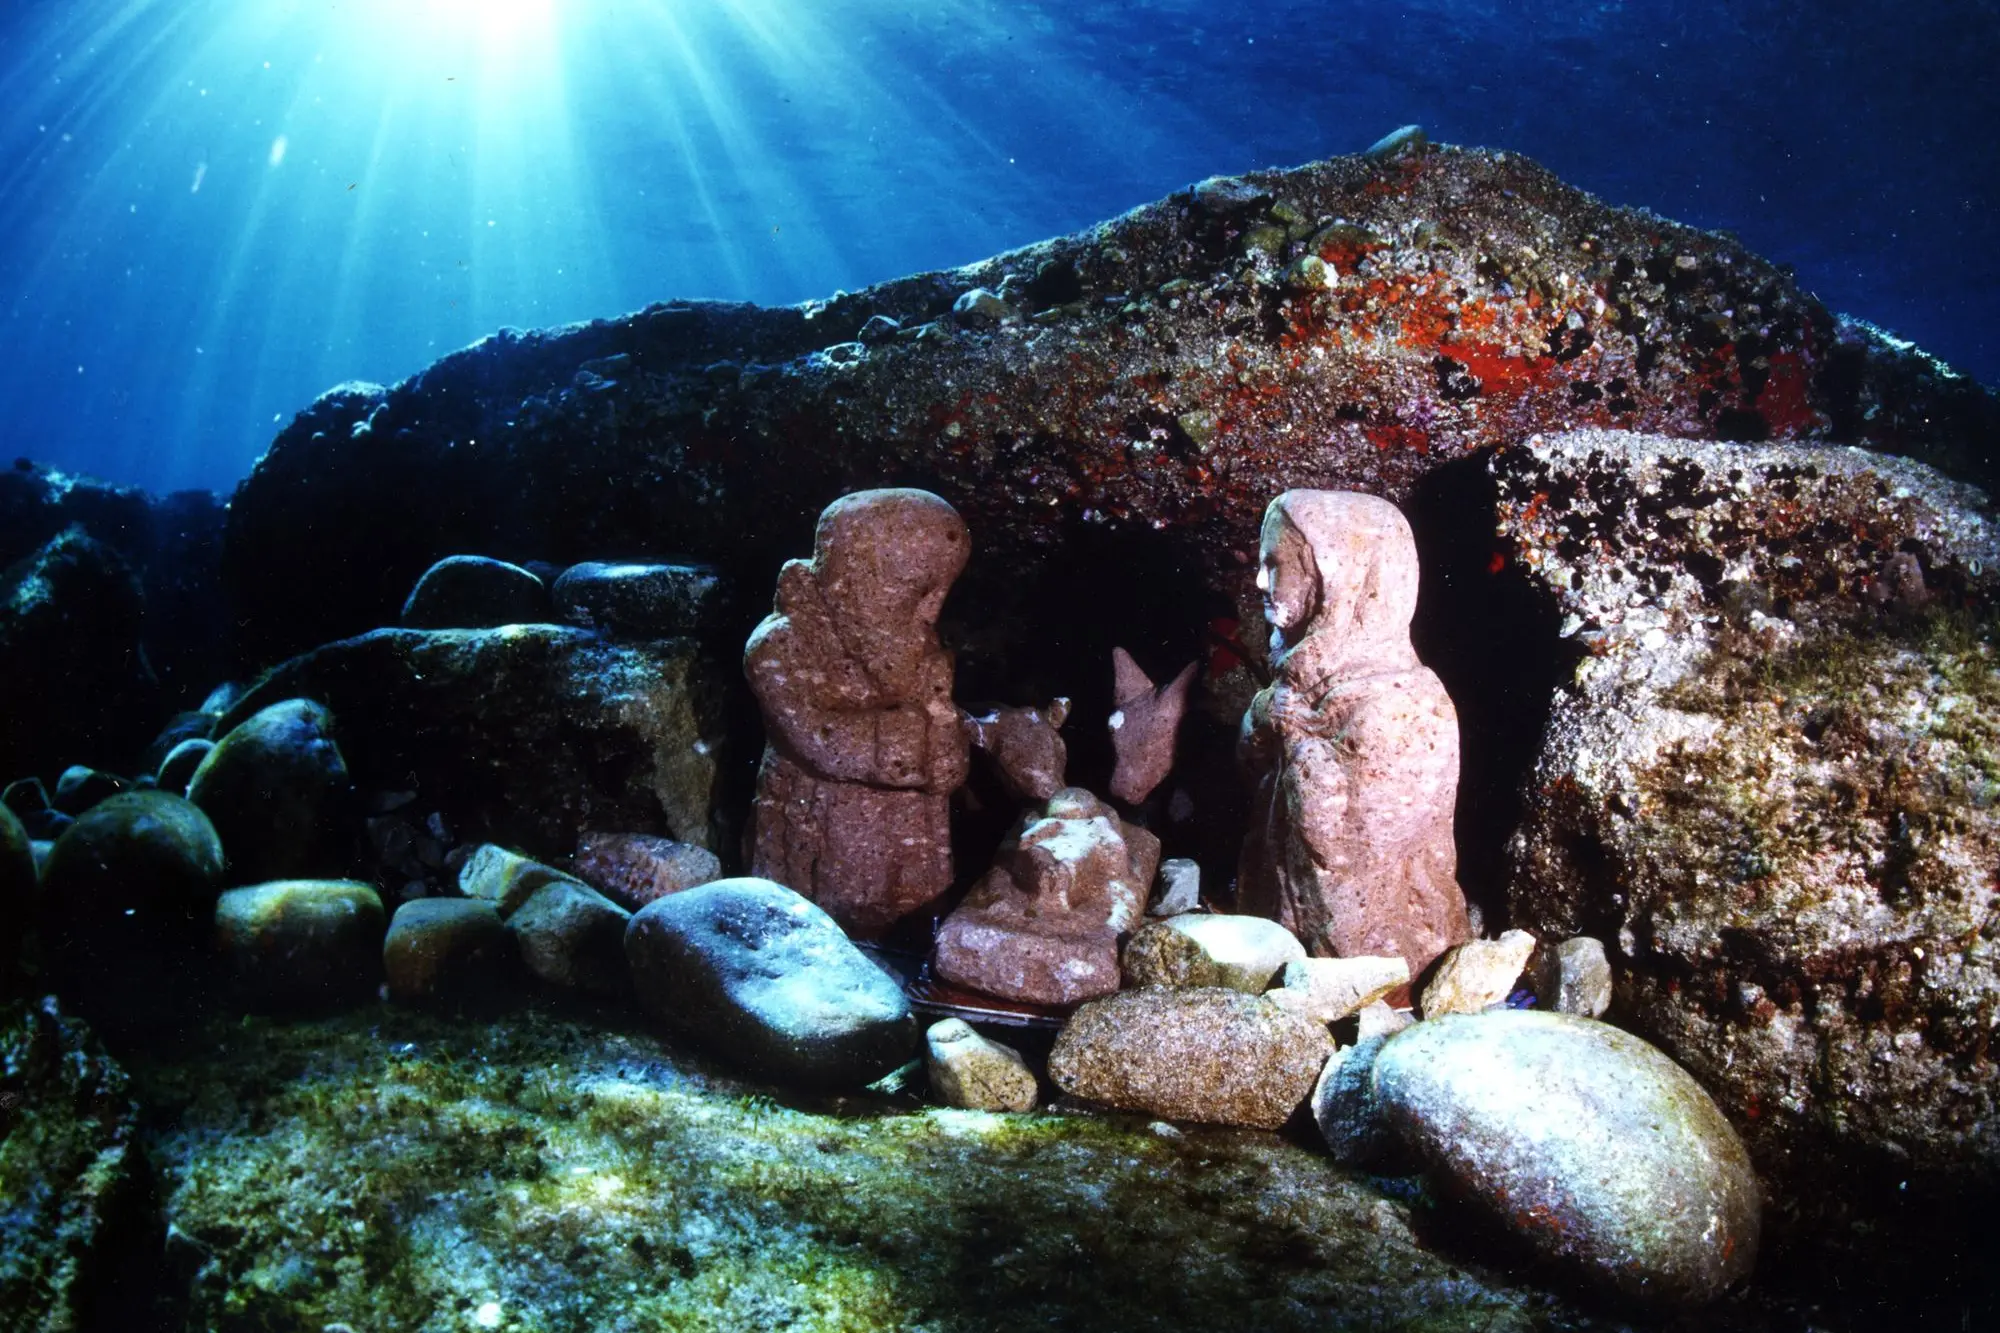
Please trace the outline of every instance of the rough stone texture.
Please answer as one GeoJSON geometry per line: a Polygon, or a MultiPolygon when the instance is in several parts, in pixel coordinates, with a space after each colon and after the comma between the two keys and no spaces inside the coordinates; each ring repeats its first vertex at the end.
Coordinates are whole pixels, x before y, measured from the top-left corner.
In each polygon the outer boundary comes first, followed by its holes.
{"type": "Polygon", "coordinates": [[[758,781],[751,863],[753,874],[787,885],[818,904],[846,929],[872,935],[928,905],[952,886],[949,797],[967,778],[971,725],[952,701],[952,659],[937,640],[936,622],[945,597],[969,554],[970,536],[961,517],[938,497],[915,489],[861,491],[828,505],[819,518],[811,561],[789,561],[779,576],[774,612],[757,627],[745,649],[744,668],[764,717],[768,743],[758,781]]]}
{"type": "Polygon", "coordinates": [[[725,1076],[615,1012],[581,1021],[537,1005],[497,1023],[470,1023],[397,1007],[310,1024],[220,1024],[185,1056],[135,1067],[159,1172],[183,1327],[191,1330],[472,1329],[483,1305],[498,1304],[502,1327],[538,1330],[699,1329],[711,1333],[990,1333],[994,1330],[1422,1330],[1426,1333],[1619,1333],[1627,1326],[1416,1238],[1412,1203],[1275,1135],[1197,1126],[1166,1135],[1131,1117],[998,1115],[864,1100],[777,1099],[725,1076]]]}
{"type": "Polygon", "coordinates": [[[1409,1010],[1395,1008],[1384,1001],[1378,1001],[1362,1008],[1357,1014],[1357,1042],[1365,1042],[1375,1036],[1391,1036],[1416,1022],[1409,1010]]]}
{"type": "Polygon", "coordinates": [[[518,951],[493,903],[463,898],[422,898],[403,903],[392,918],[383,946],[383,962],[390,998],[401,1003],[450,1007],[486,1005],[505,994],[514,975],[513,961],[518,951]]]}
{"type": "Polygon", "coordinates": [[[1309,1093],[1334,1046],[1324,1027],[1285,1011],[1260,998],[1223,988],[1178,990],[1151,988],[1117,994],[1083,1004],[1060,1032],[1050,1057],[1049,1076],[1065,1092],[1120,1109],[1173,1119],[1274,1129],[1283,1124],[1309,1093]]]}
{"type": "Polygon", "coordinates": [[[334,737],[334,719],[325,706],[308,698],[292,698],[263,707],[234,724],[203,760],[188,783],[188,798],[213,821],[228,857],[230,878],[238,885],[337,873],[348,868],[355,826],[353,786],[343,754],[334,737]]]}
{"type": "Polygon", "coordinates": [[[115,796],[85,813],[55,843],[42,873],[40,925],[51,982],[66,1002],[100,1028],[123,1034],[172,1025],[199,988],[202,958],[207,954],[215,900],[224,876],[224,850],[212,824],[196,805],[165,793],[142,791],[115,796]]]}
{"type": "Polygon", "coordinates": [[[1197,910],[1200,905],[1200,890],[1201,878],[1199,864],[1188,858],[1168,858],[1162,862],[1158,874],[1159,893],[1148,910],[1148,916],[1166,918],[1197,910]]]}
{"type": "Polygon", "coordinates": [[[1760,1189],[1745,1149],[1726,1118],[1694,1079],[1647,1043],[1608,1025],[1570,1015],[1498,1011],[1428,1020],[1386,1041],[1368,1066],[1366,1095],[1394,1137],[1468,1205],[1580,1279],[1642,1304],[1668,1306],[1706,1303],[1753,1271],[1760,1237],[1760,1189]]]}
{"type": "Polygon", "coordinates": [[[1115,707],[1108,722],[1116,762],[1109,786],[1111,796],[1132,806],[1144,801],[1167,777],[1175,762],[1179,729],[1187,708],[1188,696],[1199,663],[1190,663],[1164,686],[1156,686],[1123,647],[1113,651],[1114,678],[1113,699],[1115,707]]]}
{"type": "Polygon", "coordinates": [[[141,1247],[159,1245],[158,1235],[147,1237],[135,1227],[144,1206],[144,1162],[138,1138],[140,1116],[125,1073],[83,1024],[63,1014],[53,1000],[0,1006],[0,1202],[0,1325],[15,1333],[73,1333],[88,1329],[145,1326],[129,1321],[136,1303],[121,1288],[137,1286],[141,1247]]]}
{"type": "Polygon", "coordinates": [[[1363,1036],[1355,1045],[1337,1050],[1327,1062],[1313,1088],[1311,1103],[1314,1119],[1335,1162],[1383,1171],[1415,1170],[1417,1164],[1410,1160],[1379,1104],[1373,1084],[1373,1066],[1391,1033],[1373,1033],[1363,1036]]]}
{"type": "Polygon", "coordinates": [[[1529,963],[1527,978],[1541,1008],[1595,1019],[1603,1016],[1613,1001],[1613,976],[1603,943],[1590,936],[1577,936],[1553,946],[1539,946],[1529,963]]]}
{"type": "Polygon", "coordinates": [[[1121,983],[1119,944],[1141,921],[1146,894],[1159,854],[1159,841],[1148,831],[1123,823],[1112,808],[1079,788],[1058,791],[1039,815],[1027,819],[997,851],[995,864],[938,929],[932,966],[942,980],[1006,999],[1045,1005],[1069,1005],[1117,990],[1121,983]]]}
{"type": "Polygon", "coordinates": [[[859,1087],[903,1064],[914,1053],[916,1033],[911,1010],[898,984],[853,946],[826,912],[789,888],[758,878],[724,879],[657,900],[633,916],[624,941],[632,977],[642,1004],[660,1021],[731,1063],[786,1084],[859,1087]]]}
{"type": "Polygon", "coordinates": [[[721,575],[707,565],[584,562],[569,567],[556,579],[552,591],[557,614],[568,623],[623,638],[656,639],[705,634],[722,626],[726,619],[727,602],[721,575]]]}
{"type": "Polygon", "coordinates": [[[1452,819],[1460,769],[1457,717],[1438,677],[1418,661],[1408,637],[1418,595],[1417,553],[1407,520],[1392,504],[1362,494],[1295,490],[1273,499],[1264,522],[1258,580],[1270,629],[1274,682],[1257,694],[1243,720],[1242,755],[1257,785],[1239,871],[1238,900],[1243,909],[1277,918],[1319,956],[1403,956],[1415,976],[1444,950],[1471,937],[1465,901],[1457,883],[1452,819]]]}
{"type": "MultiPolygon", "coordinates": [[[[451,551],[507,549],[562,563],[654,548],[662,535],[756,589],[798,541],[800,520],[845,491],[917,478],[964,512],[981,543],[967,581],[992,599],[995,627],[1024,628],[1001,612],[1041,597],[1051,563],[1071,577],[1079,542],[1128,557],[1163,552],[1227,603],[1246,590],[1262,512],[1271,495],[1299,486],[1366,490],[1400,500],[1430,468],[1537,431],[1610,423],[1693,438],[1821,435],[1920,456],[1984,477],[2000,408],[1982,388],[1864,326],[1837,319],[1779,269],[1727,237],[1602,203],[1514,153],[1434,147],[1392,158],[1349,157],[1201,185],[1085,231],[972,264],[781,310],[683,301],[545,334],[502,333],[389,390],[348,387],[311,405],[282,430],[229,507],[228,575],[250,656],[267,661],[387,622],[420,572],[451,551]],[[975,322],[949,313],[966,290],[1007,286],[1019,318],[975,322]],[[1295,286],[1285,276],[1309,252],[1329,276],[1295,286]],[[860,342],[862,326],[878,315],[901,325],[891,338],[860,342]]],[[[1191,624],[1217,614],[1191,596],[1191,624]]]]}
{"type": "Polygon", "coordinates": [[[566,856],[583,827],[608,825],[719,846],[715,783],[726,730],[711,668],[692,645],[611,643],[582,630],[536,624],[481,631],[383,629],[319,648],[277,668],[232,707],[224,720],[227,726],[276,700],[302,694],[321,700],[339,717],[342,748],[358,785],[367,790],[416,792],[468,841],[502,840],[540,857],[566,856]]]}
{"type": "Polygon", "coordinates": [[[549,884],[575,881],[569,874],[495,844],[482,844],[466,856],[459,870],[457,888],[463,896],[491,903],[503,918],[510,916],[527,902],[529,898],[549,884]]]}
{"type": "Polygon", "coordinates": [[[576,876],[628,910],[636,911],[656,899],[722,878],[722,865],[714,853],[703,847],[645,834],[586,832],[580,836],[571,867],[576,876]]]}
{"type": "Polygon", "coordinates": [[[179,742],[163,759],[156,772],[155,779],[159,789],[174,795],[184,795],[196,771],[215,746],[215,741],[203,738],[194,738],[179,742]]]}
{"type": "Polygon", "coordinates": [[[380,982],[386,918],[382,902],[372,886],[350,881],[285,881],[229,890],[221,895],[215,907],[215,940],[241,1000],[258,1010],[324,1010],[372,998],[380,982]]]}
{"type": "Polygon", "coordinates": [[[1358,957],[1337,959],[1304,958],[1288,963],[1282,970],[1278,986],[1267,993],[1267,999],[1321,1022],[1332,1023],[1348,1017],[1379,1001],[1398,988],[1407,985],[1410,979],[1407,964],[1399,957],[1380,958],[1358,957]]]}
{"type": "Polygon", "coordinates": [[[1615,951],[1624,1021],[1694,1072],[1739,1126],[1780,1207],[1773,1222],[1841,1245],[1849,1272],[1907,1256],[1913,1282],[1964,1232],[1963,1208],[1983,1213],[2000,1181],[2000,1075],[1989,1046],[2000,986],[1995,957],[2000,687],[1992,618],[2000,549],[1989,499],[1915,464],[1854,451],[1791,446],[1721,447],[1603,432],[1534,441],[1495,458],[1504,529],[1519,562],[1552,590],[1581,656],[1571,688],[1558,696],[1513,853],[1512,920],[1552,939],[1591,933],[1615,951]]]}
{"type": "Polygon", "coordinates": [[[0,711],[0,774],[8,778],[56,771],[79,760],[119,766],[137,756],[157,722],[158,686],[145,669],[141,651],[145,603],[138,578],[116,551],[73,525],[10,567],[0,563],[0,680],[5,682],[6,700],[0,711]]]}
{"type": "Polygon", "coordinates": [[[604,995],[621,995],[631,990],[623,939],[632,914],[592,889],[574,881],[558,880],[542,886],[505,920],[516,941],[524,964],[530,973],[553,985],[604,995]]]}
{"type": "Polygon", "coordinates": [[[400,612],[400,624],[411,629],[476,629],[548,621],[553,613],[548,587],[536,575],[519,566],[485,556],[453,554],[432,565],[417,582],[400,612]]]}
{"type": "Polygon", "coordinates": [[[1067,747],[1058,730],[1068,718],[1069,700],[1060,697],[1047,707],[1000,707],[971,718],[974,746],[992,759],[1006,793],[1024,804],[1042,805],[1066,785],[1067,747]]]}
{"type": "Polygon", "coordinates": [[[1263,994],[1287,967],[1306,958],[1304,946],[1285,928],[1265,918],[1235,915],[1185,914],[1145,925],[1126,943],[1123,953],[1123,976],[1127,986],[1223,987],[1255,995],[1263,994]]]}
{"type": "Polygon", "coordinates": [[[964,1109],[1003,1112],[1025,1112],[1033,1110],[1038,1096],[1038,1080],[1021,1055],[1012,1048],[981,1035],[961,1019],[952,1018],[933,1024],[926,1035],[928,1081],[934,1094],[948,1106],[964,1109]]]}
{"type": "Polygon", "coordinates": [[[1446,954],[1423,989],[1420,1006],[1426,1020],[1450,1014],[1474,1014],[1506,1000],[1518,983],[1538,943],[1533,935],[1519,929],[1504,932],[1498,940],[1471,940],[1446,954]]]}

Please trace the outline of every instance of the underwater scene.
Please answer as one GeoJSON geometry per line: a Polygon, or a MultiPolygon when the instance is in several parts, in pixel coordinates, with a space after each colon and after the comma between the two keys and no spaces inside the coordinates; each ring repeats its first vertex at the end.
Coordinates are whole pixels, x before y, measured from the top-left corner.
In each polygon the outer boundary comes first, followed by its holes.
{"type": "Polygon", "coordinates": [[[1993,0],[1318,4],[1282,0],[0,0],[0,1333],[755,1333],[2000,1330],[2000,222],[2000,7],[1993,0]]]}

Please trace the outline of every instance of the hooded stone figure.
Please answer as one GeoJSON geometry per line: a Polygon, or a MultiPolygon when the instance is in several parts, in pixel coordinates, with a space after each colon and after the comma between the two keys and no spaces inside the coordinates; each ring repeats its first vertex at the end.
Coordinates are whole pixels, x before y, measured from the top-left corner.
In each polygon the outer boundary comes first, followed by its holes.
{"type": "Polygon", "coordinates": [[[965,780],[969,759],[970,723],[952,701],[953,665],[934,629],[943,601],[970,554],[969,533],[960,515],[941,498],[913,488],[852,493],[829,506],[819,518],[812,561],[788,561],[778,579],[775,610],[754,631],[746,647],[745,672],[763,713],[769,741],[758,779],[751,870],[810,897],[852,933],[873,934],[931,902],[952,883],[948,797],[965,780]]]}
{"type": "Polygon", "coordinates": [[[1262,531],[1260,572],[1275,680],[1255,697],[1243,721],[1240,752],[1257,786],[1238,876],[1242,909],[1276,918],[1319,956],[1402,956],[1414,976],[1445,949],[1471,938],[1466,905],[1457,881],[1452,821],[1460,762],[1456,713],[1438,677],[1418,661],[1408,637],[1419,588],[1416,551],[1408,523],[1395,506],[1377,496],[1292,489],[1268,505],[1262,531]]]}

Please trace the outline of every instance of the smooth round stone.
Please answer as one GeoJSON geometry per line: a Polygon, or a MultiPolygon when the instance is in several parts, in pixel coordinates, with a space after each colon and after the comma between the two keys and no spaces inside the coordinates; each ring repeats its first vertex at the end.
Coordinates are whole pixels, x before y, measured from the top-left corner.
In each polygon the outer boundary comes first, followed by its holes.
{"type": "Polygon", "coordinates": [[[231,879],[242,885],[312,877],[342,867],[351,815],[352,787],[345,761],[332,736],[333,718],[324,706],[307,699],[290,699],[262,709],[228,732],[204,758],[189,781],[186,795],[212,819],[228,854],[231,879]]]}
{"type": "Polygon", "coordinates": [[[911,1010],[900,987],[854,946],[826,912],[796,892],[766,879],[737,878],[715,881],[655,901],[633,916],[624,942],[639,1000],[656,1018],[725,1059],[774,1080],[817,1086],[861,1086],[902,1065],[911,1056],[916,1036],[911,1010]]]}
{"type": "Polygon", "coordinates": [[[215,746],[214,742],[205,738],[193,738],[178,743],[164,758],[158,768],[155,779],[159,789],[175,795],[185,795],[195,773],[215,746]]]}
{"type": "Polygon", "coordinates": [[[1290,963],[1304,960],[1308,954],[1299,940],[1277,922],[1257,916],[1199,914],[1179,914],[1143,927],[1127,944],[1123,958],[1123,973],[1129,987],[1223,987],[1251,994],[1262,994],[1290,963]]]}
{"type": "Polygon", "coordinates": [[[1124,991],[1080,1006],[1058,1036],[1049,1060],[1050,1078],[1067,1093],[1120,1109],[1166,1118],[1274,1129],[1282,1125],[1307,1096],[1335,1044],[1324,1027],[1260,998],[1227,988],[1178,989],[1148,988],[1124,991]]]}
{"type": "Polygon", "coordinates": [[[467,898],[423,898],[404,903],[395,913],[383,945],[383,964],[391,999],[421,1005],[485,1004],[497,999],[514,973],[516,947],[493,903],[467,898]]]}
{"type": "Polygon", "coordinates": [[[983,1036],[962,1019],[952,1018],[935,1023],[926,1034],[928,1080],[935,1095],[945,1104],[954,1108],[1003,1112],[1025,1112],[1034,1109],[1039,1089],[1037,1078],[1022,1056],[1012,1048],[983,1036]]]}
{"type": "Polygon", "coordinates": [[[81,765],[72,765],[59,776],[52,804],[55,809],[72,817],[80,815],[101,802],[128,789],[130,784],[120,777],[81,765]]]}
{"type": "Polygon", "coordinates": [[[228,890],[219,897],[215,914],[216,942],[235,977],[242,999],[259,1009],[328,1009],[363,1000],[374,993],[381,971],[386,915],[379,896],[371,886],[353,881],[288,881],[228,890]]]}
{"type": "Polygon", "coordinates": [[[1615,983],[1604,945],[1591,936],[1576,936],[1551,947],[1538,948],[1527,970],[1531,986],[1542,1009],[1594,1018],[1600,1017],[1610,1008],[1615,983]]]}
{"type": "Polygon", "coordinates": [[[88,810],[54,843],[43,870],[40,896],[44,941],[60,986],[98,1024],[133,1031],[172,1021],[178,1000],[196,979],[194,961],[202,954],[224,868],[223,846],[210,820],[189,801],[159,791],[139,791],[113,797],[88,810]]]}
{"type": "Polygon", "coordinates": [[[531,572],[514,564],[483,556],[457,555],[438,561],[420,578],[401,611],[401,625],[413,629],[482,629],[514,624],[544,623],[550,619],[550,604],[547,586],[531,572]]]}
{"type": "Polygon", "coordinates": [[[631,988],[623,941],[631,914],[587,886],[572,880],[556,880],[543,885],[506,918],[507,927],[515,939],[523,962],[531,973],[552,985],[606,995],[624,994],[631,988]]]}
{"type": "Polygon", "coordinates": [[[556,581],[552,593],[559,616],[567,623],[633,638],[668,638],[696,633],[711,626],[720,612],[723,584],[713,567],[686,564],[586,562],[569,567],[556,581]]]}
{"type": "Polygon", "coordinates": [[[1387,1130],[1449,1188],[1548,1260],[1585,1281],[1633,1300],[1659,1306],[1708,1302],[1751,1273],[1760,1234],[1760,1188],[1743,1144],[1713,1101],[1692,1077],[1645,1041],[1606,1024],[1567,1014],[1499,1010],[1424,1021],[1387,1040],[1375,1056],[1366,1087],[1387,1130]]]}

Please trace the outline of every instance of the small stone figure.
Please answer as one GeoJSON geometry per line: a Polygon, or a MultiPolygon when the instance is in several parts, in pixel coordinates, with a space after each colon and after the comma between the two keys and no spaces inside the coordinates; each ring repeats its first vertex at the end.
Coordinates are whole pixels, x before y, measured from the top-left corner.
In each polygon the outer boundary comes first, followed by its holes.
{"type": "Polygon", "coordinates": [[[1109,787],[1113,797],[1132,806],[1143,802],[1170,772],[1175,758],[1177,738],[1197,664],[1191,662],[1168,685],[1158,688],[1123,648],[1113,648],[1115,710],[1108,721],[1117,764],[1109,787]]]}
{"type": "Polygon", "coordinates": [[[763,713],[769,740],[758,780],[751,873],[783,884],[815,901],[849,932],[873,935],[934,900],[952,883],[948,798],[966,780],[971,725],[952,702],[953,664],[934,629],[943,601],[970,554],[969,533],[960,515],[941,498],[918,489],[886,489],[853,493],[829,505],[819,518],[812,561],[788,561],[778,579],[775,611],[757,627],[746,646],[745,671],[763,713]]]}
{"type": "Polygon", "coordinates": [[[1242,909],[1276,917],[1321,957],[1401,955],[1414,977],[1442,951],[1471,937],[1466,905],[1457,882],[1452,823],[1459,764],[1456,713],[1437,676],[1418,661],[1408,636],[1419,587],[1417,557],[1408,523],[1392,503],[1364,494],[1292,489],[1271,502],[1265,515],[1258,586],[1263,590],[1275,680],[1255,697],[1244,719],[1241,752],[1258,786],[1238,876],[1242,909]]]}
{"type": "Polygon", "coordinates": [[[1008,794],[1024,804],[1042,805],[1066,784],[1067,749],[1059,731],[1069,715],[1070,700],[1060,696],[1045,708],[1000,707],[973,717],[974,745],[990,757],[1008,794]]]}
{"type": "Polygon", "coordinates": [[[1057,791],[1043,810],[1028,817],[998,851],[994,868],[980,880],[940,929],[933,965],[942,980],[1006,999],[1042,1005],[1068,1005],[1118,990],[1121,982],[1119,940],[1138,928],[1160,853],[1159,840],[1144,829],[1125,824],[1111,807],[1080,788],[1057,791]]]}

